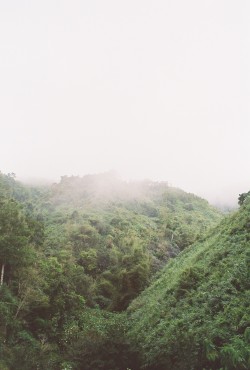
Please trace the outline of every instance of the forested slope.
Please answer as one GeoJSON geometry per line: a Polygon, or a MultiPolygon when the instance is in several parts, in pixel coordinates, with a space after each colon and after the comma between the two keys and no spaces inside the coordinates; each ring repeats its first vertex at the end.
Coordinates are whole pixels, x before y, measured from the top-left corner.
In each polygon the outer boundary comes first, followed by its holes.
{"type": "Polygon", "coordinates": [[[128,322],[125,310],[132,300],[143,291],[171,257],[175,257],[191,243],[204,237],[211,226],[216,225],[222,216],[204,200],[163,183],[146,182],[126,183],[109,174],[75,177],[63,177],[60,183],[49,187],[36,187],[24,186],[15,180],[13,175],[0,175],[0,268],[1,272],[0,289],[0,369],[11,370],[29,370],[33,369],[52,370],[88,370],[92,369],[119,370],[136,367],[137,349],[131,346],[130,339],[126,335],[128,322]]]}
{"type": "Polygon", "coordinates": [[[241,206],[239,211],[225,218],[218,227],[213,230],[208,237],[183,251],[177,258],[170,261],[162,272],[160,277],[131,304],[128,310],[128,315],[130,324],[129,337],[141,361],[139,368],[154,370],[227,369],[250,369],[250,199],[247,195],[240,198],[241,206]]]}
{"type": "Polygon", "coordinates": [[[45,230],[44,253],[49,257],[53,257],[60,260],[62,255],[70,255],[74,260],[75,264],[82,267],[91,287],[91,294],[88,294],[88,304],[92,306],[96,304],[102,308],[114,311],[123,311],[127,306],[149,283],[151,278],[155,272],[161,269],[169,258],[176,255],[182,250],[206,233],[208,229],[219,221],[221,214],[201,198],[170,186],[166,183],[159,183],[148,181],[127,183],[121,180],[111,172],[97,175],[62,177],[60,183],[54,184],[35,206],[36,211],[43,215],[45,230]]]}

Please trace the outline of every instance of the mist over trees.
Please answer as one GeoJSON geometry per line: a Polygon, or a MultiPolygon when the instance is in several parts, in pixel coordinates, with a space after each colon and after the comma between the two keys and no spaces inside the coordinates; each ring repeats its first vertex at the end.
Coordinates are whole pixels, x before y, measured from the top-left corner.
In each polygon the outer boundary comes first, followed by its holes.
{"type": "Polygon", "coordinates": [[[15,180],[14,174],[0,174],[0,368],[7,370],[31,370],[35,369],[58,370],[88,370],[92,369],[115,370],[139,370],[145,368],[150,370],[181,369],[246,369],[249,364],[248,335],[249,327],[249,270],[248,261],[249,247],[248,222],[249,211],[248,192],[240,197],[241,206],[239,212],[225,216],[201,198],[172,187],[168,183],[147,181],[130,183],[121,180],[113,173],[83,176],[63,176],[60,182],[49,186],[25,186],[15,180]]]}

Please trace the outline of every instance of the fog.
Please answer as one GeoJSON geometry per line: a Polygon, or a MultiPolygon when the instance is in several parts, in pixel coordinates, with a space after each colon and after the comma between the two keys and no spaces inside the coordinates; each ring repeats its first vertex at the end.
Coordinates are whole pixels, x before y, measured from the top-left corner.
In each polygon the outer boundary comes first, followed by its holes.
{"type": "Polygon", "coordinates": [[[32,1],[2,0],[0,4],[0,71],[1,75],[0,94],[1,103],[0,118],[0,170],[5,173],[14,172],[22,180],[38,179],[58,181],[61,175],[81,175],[115,170],[125,179],[149,179],[168,182],[185,190],[202,196],[213,202],[235,204],[239,193],[249,190],[250,129],[249,118],[250,81],[249,74],[250,59],[249,55],[250,3],[246,0],[235,1],[229,0],[189,0],[148,0],[106,1],[54,0],[32,1]]]}

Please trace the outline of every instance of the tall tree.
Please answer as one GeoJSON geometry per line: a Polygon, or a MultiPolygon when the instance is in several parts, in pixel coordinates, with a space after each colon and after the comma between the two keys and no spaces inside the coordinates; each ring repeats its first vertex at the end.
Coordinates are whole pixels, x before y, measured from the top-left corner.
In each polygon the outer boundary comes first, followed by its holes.
{"type": "Polygon", "coordinates": [[[23,266],[30,262],[31,255],[31,251],[28,245],[28,238],[29,234],[28,227],[20,207],[15,200],[2,198],[0,201],[0,264],[1,272],[0,285],[1,287],[5,281],[7,283],[16,267],[21,265],[23,266]]]}

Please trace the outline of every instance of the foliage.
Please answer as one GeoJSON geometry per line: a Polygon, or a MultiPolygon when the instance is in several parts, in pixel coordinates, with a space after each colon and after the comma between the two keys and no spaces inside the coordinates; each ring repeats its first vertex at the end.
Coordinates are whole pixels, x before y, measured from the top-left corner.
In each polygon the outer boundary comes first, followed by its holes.
{"type": "Polygon", "coordinates": [[[116,314],[94,309],[88,309],[79,316],[78,320],[69,321],[64,328],[64,334],[62,337],[62,342],[65,352],[66,362],[71,365],[72,369],[83,370],[101,369],[104,370],[115,370],[126,369],[133,364],[132,354],[130,353],[129,346],[125,338],[125,334],[127,325],[125,314],[116,314]]]}
{"type": "Polygon", "coordinates": [[[185,250],[175,259],[169,262],[157,280],[135,300],[131,304],[128,310],[130,323],[129,337],[141,359],[141,368],[153,370],[171,369],[175,370],[204,369],[245,369],[250,368],[250,349],[249,342],[250,320],[250,227],[250,204],[245,203],[239,212],[225,218],[218,227],[211,232],[209,237],[185,250]]]}
{"type": "MultiPolygon", "coordinates": [[[[136,359],[137,347],[132,346],[127,332],[129,323],[125,311],[129,304],[145,289],[170,258],[175,256],[196,240],[204,238],[209,228],[218,223],[222,216],[204,200],[163,183],[144,182],[128,184],[109,174],[86,176],[82,178],[63,176],[60,183],[47,188],[24,186],[16,181],[13,174],[6,175],[0,174],[0,266],[3,278],[0,293],[0,368],[8,370],[56,370],[69,369],[82,370],[94,369],[113,370],[140,369],[136,359]]],[[[188,268],[183,272],[189,282],[175,294],[181,296],[199,276],[200,270],[188,268]]],[[[232,347],[224,347],[225,361],[238,361],[237,354],[241,357],[242,346],[240,337],[236,352],[227,357],[232,347]]],[[[218,352],[209,351],[212,358],[218,352]]],[[[250,337],[247,330],[244,338],[250,337]]]]}
{"type": "Polygon", "coordinates": [[[239,194],[238,200],[238,204],[240,205],[244,205],[243,204],[247,199],[250,195],[250,191],[246,193],[243,193],[239,194]]]}
{"type": "Polygon", "coordinates": [[[92,279],[93,285],[92,305],[96,304],[102,308],[114,311],[122,311],[149,283],[155,272],[161,269],[169,258],[175,255],[206,233],[210,226],[215,225],[221,217],[218,211],[209,206],[207,202],[191,194],[186,193],[178,189],[170,187],[165,183],[142,182],[128,184],[109,174],[89,175],[82,178],[74,176],[70,177],[64,176],[59,184],[54,184],[52,188],[48,190],[47,196],[41,197],[39,211],[43,216],[45,227],[44,253],[48,256],[58,257],[62,250],[67,250],[71,254],[73,263],[82,266],[86,275],[92,279]]]}

